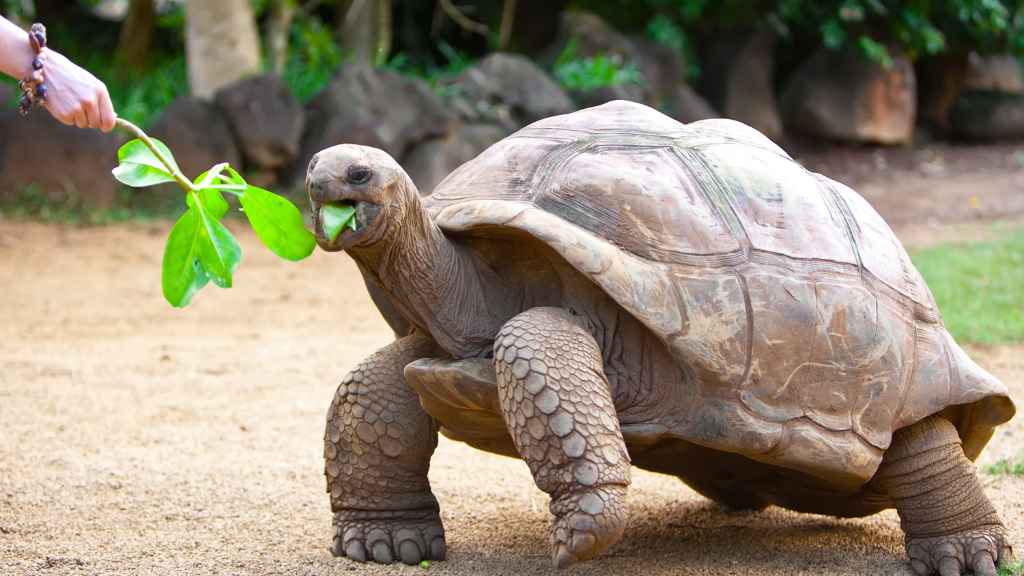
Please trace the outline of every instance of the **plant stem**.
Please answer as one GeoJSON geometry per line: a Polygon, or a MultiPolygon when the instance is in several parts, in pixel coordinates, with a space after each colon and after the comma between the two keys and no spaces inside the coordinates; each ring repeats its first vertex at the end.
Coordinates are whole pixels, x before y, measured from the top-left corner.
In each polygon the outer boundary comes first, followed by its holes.
{"type": "Polygon", "coordinates": [[[131,132],[140,140],[144,143],[185,191],[196,191],[194,184],[177,169],[163,154],[155,145],[153,141],[141,128],[122,118],[116,118],[116,125],[131,132]]]}

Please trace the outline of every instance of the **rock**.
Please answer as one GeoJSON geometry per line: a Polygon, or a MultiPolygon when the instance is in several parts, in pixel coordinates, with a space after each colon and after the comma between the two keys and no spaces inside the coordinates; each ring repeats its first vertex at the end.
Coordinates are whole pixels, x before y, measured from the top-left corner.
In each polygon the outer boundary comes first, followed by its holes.
{"type": "Polygon", "coordinates": [[[620,85],[607,86],[588,91],[572,91],[573,99],[583,108],[597,106],[615,100],[625,100],[643,103],[647,102],[642,87],[636,84],[618,84],[620,85]]]}
{"type": "Polygon", "coordinates": [[[964,90],[975,91],[992,91],[1019,94],[1024,93],[1024,76],[1021,69],[1021,62],[1012,54],[1000,54],[982,55],[971,52],[968,57],[967,72],[964,86],[964,90]]]}
{"type": "Polygon", "coordinates": [[[241,169],[242,161],[241,153],[235,142],[230,126],[218,107],[198,98],[192,97],[180,97],[172,102],[148,129],[148,133],[162,141],[174,152],[176,161],[186,176],[194,178],[217,163],[227,162],[237,169],[241,169]]]}
{"type": "Polygon", "coordinates": [[[681,53],[677,50],[642,37],[630,38],[631,53],[629,57],[639,69],[646,88],[644,95],[652,106],[659,108],[666,107],[677,95],[676,91],[678,86],[686,84],[686,63],[681,53]]]}
{"type": "Polygon", "coordinates": [[[918,122],[934,133],[945,134],[950,131],[950,111],[962,92],[966,79],[968,60],[967,53],[957,51],[922,57],[916,62],[916,74],[918,94],[918,122]]]}
{"type": "Polygon", "coordinates": [[[913,67],[907,58],[895,53],[893,65],[887,69],[881,65],[870,61],[856,50],[834,51],[822,48],[794,72],[783,94],[781,107],[785,128],[810,135],[839,140],[888,144],[905,144],[912,140],[916,107],[916,85],[913,67]]]}
{"type": "Polygon", "coordinates": [[[280,79],[272,75],[250,77],[239,81],[216,93],[215,101],[230,125],[236,141],[246,162],[247,169],[273,171],[290,164],[298,155],[305,120],[303,108],[280,79]]]}
{"type": "Polygon", "coordinates": [[[782,123],[776,103],[773,74],[776,37],[771,31],[763,30],[756,33],[724,37],[713,43],[705,63],[701,84],[702,91],[722,116],[743,122],[753,127],[772,139],[779,140],[783,135],[782,123]]]}
{"type": "Polygon", "coordinates": [[[344,66],[337,77],[307,107],[307,131],[303,139],[301,157],[292,170],[292,182],[297,185],[304,176],[309,159],[320,150],[341,143],[353,143],[373,146],[383,149],[397,159],[402,158],[413,145],[426,139],[444,136],[454,126],[456,118],[422,80],[402,76],[392,71],[355,64],[344,66]]]}
{"type": "Polygon", "coordinates": [[[464,101],[473,115],[469,120],[484,121],[501,125],[509,129],[515,129],[545,117],[568,113],[575,109],[573,102],[551,77],[529,59],[520,55],[504,53],[493,53],[462,73],[452,85],[459,99],[464,101]]]}
{"type": "Polygon", "coordinates": [[[431,193],[438,183],[457,167],[473,158],[492,144],[508,135],[508,131],[493,125],[481,124],[477,125],[462,125],[444,137],[434,138],[418,143],[400,162],[424,196],[431,193]]]}
{"type": "Polygon", "coordinates": [[[992,91],[970,91],[962,94],[953,108],[950,117],[953,133],[962,138],[981,141],[1024,139],[1024,94],[1016,94],[992,91]]]}
{"type": "Polygon", "coordinates": [[[686,123],[712,118],[720,117],[719,113],[703,98],[687,84],[679,84],[664,108],[664,112],[681,122],[686,123]]]}
{"type": "Polygon", "coordinates": [[[26,117],[19,116],[17,109],[0,111],[0,199],[7,201],[13,200],[28,187],[33,186],[52,200],[67,202],[89,208],[103,208],[111,206],[117,197],[120,186],[112,177],[111,171],[117,164],[117,150],[121,142],[120,136],[63,125],[55,120],[45,110],[37,110],[26,117]]]}

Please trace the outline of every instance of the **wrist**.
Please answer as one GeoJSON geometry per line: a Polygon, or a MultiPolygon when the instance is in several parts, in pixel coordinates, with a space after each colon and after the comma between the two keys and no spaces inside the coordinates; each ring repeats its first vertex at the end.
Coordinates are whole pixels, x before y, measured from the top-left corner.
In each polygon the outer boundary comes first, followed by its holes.
{"type": "Polygon", "coordinates": [[[19,33],[14,36],[13,41],[9,46],[10,52],[4,63],[6,68],[3,72],[16,79],[21,79],[32,75],[33,70],[32,65],[35,55],[30,42],[28,34],[18,28],[19,33]]]}

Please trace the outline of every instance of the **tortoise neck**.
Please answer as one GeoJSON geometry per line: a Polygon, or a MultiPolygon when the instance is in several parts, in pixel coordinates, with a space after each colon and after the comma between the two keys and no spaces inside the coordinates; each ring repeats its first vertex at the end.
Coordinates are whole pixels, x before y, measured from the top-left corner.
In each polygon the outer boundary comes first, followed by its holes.
{"type": "Polygon", "coordinates": [[[415,195],[401,225],[397,227],[393,238],[380,249],[352,254],[362,267],[373,273],[400,313],[421,331],[432,336],[439,346],[455,357],[462,358],[490,355],[495,335],[503,322],[514,314],[510,305],[516,301],[515,294],[477,253],[446,236],[429,215],[419,197],[415,195]]]}

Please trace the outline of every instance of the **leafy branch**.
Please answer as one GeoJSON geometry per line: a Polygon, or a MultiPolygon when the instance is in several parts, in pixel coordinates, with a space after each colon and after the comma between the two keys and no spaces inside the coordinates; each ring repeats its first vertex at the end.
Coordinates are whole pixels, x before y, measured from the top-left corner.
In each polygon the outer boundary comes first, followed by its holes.
{"type": "Polygon", "coordinates": [[[226,163],[217,164],[191,181],[183,174],[167,146],[126,120],[118,119],[118,126],[133,133],[137,138],[126,143],[118,151],[119,165],[111,171],[116,180],[134,188],[174,182],[185,192],[186,210],[173,226],[164,251],[162,269],[162,289],[167,302],[176,307],[185,307],[196,292],[210,281],[222,288],[231,287],[235,270],[241,259],[241,249],[236,239],[220,221],[231,207],[222,194],[235,196],[257,236],[266,247],[284,259],[298,261],[308,256],[315,247],[315,238],[305,227],[300,210],[287,199],[264,189],[248,184],[240,174],[226,163]]]}

